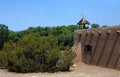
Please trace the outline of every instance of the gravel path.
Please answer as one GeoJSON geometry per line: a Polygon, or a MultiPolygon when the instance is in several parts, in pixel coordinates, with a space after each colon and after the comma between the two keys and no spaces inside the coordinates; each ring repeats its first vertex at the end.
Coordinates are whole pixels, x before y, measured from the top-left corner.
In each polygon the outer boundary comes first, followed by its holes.
{"type": "Polygon", "coordinates": [[[15,73],[9,72],[6,70],[0,70],[0,77],[120,77],[120,71],[111,69],[104,68],[100,67],[87,65],[83,63],[79,63],[78,66],[74,67],[72,67],[70,72],[65,72],[51,73],[28,73],[24,74],[20,73],[15,73]]]}

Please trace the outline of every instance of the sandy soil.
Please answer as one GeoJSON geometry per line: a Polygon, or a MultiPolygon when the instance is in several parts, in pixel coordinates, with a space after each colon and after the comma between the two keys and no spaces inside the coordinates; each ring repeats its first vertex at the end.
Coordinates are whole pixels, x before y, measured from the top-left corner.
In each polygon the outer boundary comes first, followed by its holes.
{"type": "Polygon", "coordinates": [[[20,73],[15,73],[9,72],[6,70],[0,70],[0,77],[120,77],[120,71],[111,69],[104,68],[95,66],[87,65],[83,63],[78,63],[76,67],[71,67],[71,71],[69,72],[65,72],[51,73],[28,73],[24,74],[20,73]]]}

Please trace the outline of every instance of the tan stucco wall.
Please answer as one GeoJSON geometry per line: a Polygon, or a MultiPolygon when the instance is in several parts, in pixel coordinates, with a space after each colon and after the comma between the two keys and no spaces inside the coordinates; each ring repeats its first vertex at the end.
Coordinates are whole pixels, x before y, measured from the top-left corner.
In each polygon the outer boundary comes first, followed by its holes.
{"type": "Polygon", "coordinates": [[[79,30],[75,30],[74,35],[74,44],[73,49],[78,55],[75,59],[74,63],[75,62],[79,62],[82,58],[82,61],[88,64],[90,64],[100,66],[112,68],[119,69],[120,71],[120,26],[115,26],[113,27],[98,28],[92,29],[87,29],[79,30]],[[92,52],[90,53],[84,51],[84,46],[87,45],[91,45],[92,47],[92,52]]]}

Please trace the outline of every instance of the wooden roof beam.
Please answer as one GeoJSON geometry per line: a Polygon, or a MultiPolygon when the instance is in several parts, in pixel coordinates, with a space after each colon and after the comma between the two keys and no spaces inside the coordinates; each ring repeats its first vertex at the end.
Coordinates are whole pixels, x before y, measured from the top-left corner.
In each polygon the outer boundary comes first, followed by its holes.
{"type": "Polygon", "coordinates": [[[102,33],[102,31],[98,31],[98,34],[101,35],[102,33]]]}
{"type": "Polygon", "coordinates": [[[120,30],[117,30],[117,34],[120,34],[120,30]]]}
{"type": "Polygon", "coordinates": [[[107,34],[110,34],[111,32],[111,30],[109,30],[108,29],[107,34]]]}

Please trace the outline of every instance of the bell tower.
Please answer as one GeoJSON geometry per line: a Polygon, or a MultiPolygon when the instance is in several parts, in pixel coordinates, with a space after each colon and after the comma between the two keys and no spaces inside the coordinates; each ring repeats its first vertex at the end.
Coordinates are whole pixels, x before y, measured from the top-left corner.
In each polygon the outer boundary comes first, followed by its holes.
{"type": "Polygon", "coordinates": [[[85,19],[84,17],[84,13],[80,14],[82,15],[82,19],[77,23],[78,26],[82,26],[82,29],[87,29],[86,25],[90,25],[90,22],[85,19]]]}

